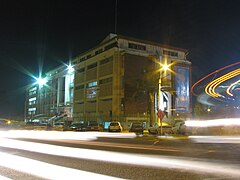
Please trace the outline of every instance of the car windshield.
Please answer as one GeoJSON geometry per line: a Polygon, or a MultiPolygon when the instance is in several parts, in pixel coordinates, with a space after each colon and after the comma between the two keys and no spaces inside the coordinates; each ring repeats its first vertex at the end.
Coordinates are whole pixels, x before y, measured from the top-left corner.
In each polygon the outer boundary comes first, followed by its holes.
{"type": "Polygon", "coordinates": [[[99,124],[94,122],[92,122],[88,124],[90,125],[88,126],[98,126],[99,124]]]}
{"type": "Polygon", "coordinates": [[[120,124],[116,123],[111,123],[110,126],[118,126],[120,124]]]}
{"type": "Polygon", "coordinates": [[[81,126],[83,124],[77,123],[73,123],[75,124],[71,124],[71,126],[81,126]]]}
{"type": "Polygon", "coordinates": [[[64,125],[64,122],[57,122],[59,123],[55,123],[54,125],[64,125]]]}
{"type": "Polygon", "coordinates": [[[139,123],[134,123],[133,122],[132,127],[143,127],[143,124],[139,123]]]}

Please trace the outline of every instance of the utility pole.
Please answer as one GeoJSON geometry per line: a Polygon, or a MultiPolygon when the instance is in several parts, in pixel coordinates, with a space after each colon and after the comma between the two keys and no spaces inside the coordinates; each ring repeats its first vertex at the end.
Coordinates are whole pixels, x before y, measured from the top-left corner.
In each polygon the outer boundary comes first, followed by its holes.
{"type": "Polygon", "coordinates": [[[115,3],[115,30],[114,31],[116,35],[117,33],[117,8],[118,0],[116,0],[115,3]]]}

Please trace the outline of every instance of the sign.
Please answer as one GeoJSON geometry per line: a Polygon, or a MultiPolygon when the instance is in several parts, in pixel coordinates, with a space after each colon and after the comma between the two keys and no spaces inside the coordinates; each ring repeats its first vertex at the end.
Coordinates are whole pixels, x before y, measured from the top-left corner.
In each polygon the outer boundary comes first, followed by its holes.
{"type": "Polygon", "coordinates": [[[164,117],[165,115],[165,113],[163,111],[159,109],[157,113],[158,119],[159,117],[161,121],[164,117]]]}
{"type": "Polygon", "coordinates": [[[190,71],[189,67],[181,66],[175,66],[174,72],[176,72],[175,81],[175,85],[176,95],[175,104],[176,112],[185,113],[189,113],[190,111],[190,75],[190,71]]]}

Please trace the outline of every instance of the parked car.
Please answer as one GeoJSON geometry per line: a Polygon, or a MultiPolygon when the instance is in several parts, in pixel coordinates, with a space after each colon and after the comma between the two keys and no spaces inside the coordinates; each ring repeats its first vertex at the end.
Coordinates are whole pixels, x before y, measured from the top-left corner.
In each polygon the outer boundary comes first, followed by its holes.
{"type": "Polygon", "coordinates": [[[144,123],[138,122],[133,122],[131,125],[130,130],[129,128],[129,132],[133,132],[143,134],[144,129],[143,124],[144,123]]]}
{"type": "MultiPolygon", "coordinates": [[[[162,125],[162,135],[168,135],[172,134],[172,126],[165,122],[163,122],[162,125]]],[[[158,124],[154,124],[151,128],[150,126],[148,130],[149,134],[151,134],[160,135],[161,133],[161,126],[158,126],[158,124]]]]}
{"type": "Polygon", "coordinates": [[[86,129],[88,131],[103,131],[103,127],[102,124],[100,124],[95,121],[89,121],[86,129]]]}
{"type": "Polygon", "coordinates": [[[51,125],[49,123],[43,122],[39,122],[41,123],[35,123],[34,128],[34,130],[51,130],[51,125]]]}
{"type": "Polygon", "coordinates": [[[87,129],[87,125],[84,123],[74,123],[70,125],[69,129],[73,131],[86,131],[87,129]]]}
{"type": "Polygon", "coordinates": [[[52,130],[61,131],[63,131],[65,124],[64,122],[55,122],[52,128],[52,130]]]}
{"type": "Polygon", "coordinates": [[[120,122],[114,121],[115,122],[111,122],[108,128],[108,131],[111,132],[121,132],[122,131],[122,127],[120,122]]]}
{"type": "Polygon", "coordinates": [[[185,134],[186,129],[185,122],[184,120],[175,120],[174,126],[172,128],[173,134],[183,134],[181,135],[185,134]]]}

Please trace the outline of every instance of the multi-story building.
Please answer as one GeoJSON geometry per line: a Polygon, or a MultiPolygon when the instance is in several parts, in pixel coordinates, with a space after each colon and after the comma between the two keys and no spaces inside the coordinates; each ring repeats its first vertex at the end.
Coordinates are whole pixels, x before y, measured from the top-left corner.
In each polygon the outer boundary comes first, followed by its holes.
{"type": "Polygon", "coordinates": [[[73,92],[74,70],[71,65],[68,66],[64,65],[51,71],[49,71],[43,79],[40,79],[45,83],[36,83],[27,88],[27,96],[25,106],[25,120],[33,119],[41,117],[45,117],[46,120],[52,117],[57,116],[64,115],[68,117],[72,117],[73,109],[72,110],[73,100],[73,92]]]}
{"type": "Polygon", "coordinates": [[[185,116],[191,114],[191,102],[189,90],[190,82],[190,63],[186,58],[187,54],[186,50],[156,43],[113,34],[109,34],[99,45],[88,51],[74,58],[73,62],[75,70],[73,116],[83,120],[91,120],[106,121],[117,120],[126,122],[128,121],[141,120],[149,122],[151,109],[154,109],[154,114],[158,108],[164,110],[167,114],[167,119],[172,119],[176,116],[185,116]],[[170,71],[166,72],[159,72],[152,73],[151,79],[155,76],[157,81],[153,80],[149,80],[147,85],[144,77],[147,71],[161,69],[160,64],[171,64],[170,71]],[[161,79],[161,88],[159,85],[159,79],[161,79]],[[153,99],[149,95],[151,90],[153,99]]]}
{"type": "Polygon", "coordinates": [[[75,57],[72,61],[74,72],[69,73],[64,66],[47,73],[47,85],[41,88],[35,86],[28,89],[28,93],[26,111],[27,115],[38,114],[45,114],[50,117],[57,113],[64,112],[74,119],[85,121],[96,120],[102,123],[117,120],[122,122],[139,121],[143,121],[147,123],[157,121],[156,113],[158,109],[164,110],[166,114],[165,119],[167,121],[179,117],[187,117],[191,114],[190,81],[190,68],[191,64],[186,57],[188,53],[187,50],[151,42],[113,34],[111,34],[95,47],[88,51],[75,57]],[[161,70],[164,64],[171,65],[167,71],[161,70]],[[36,91],[35,96],[29,95],[36,91]]]}

